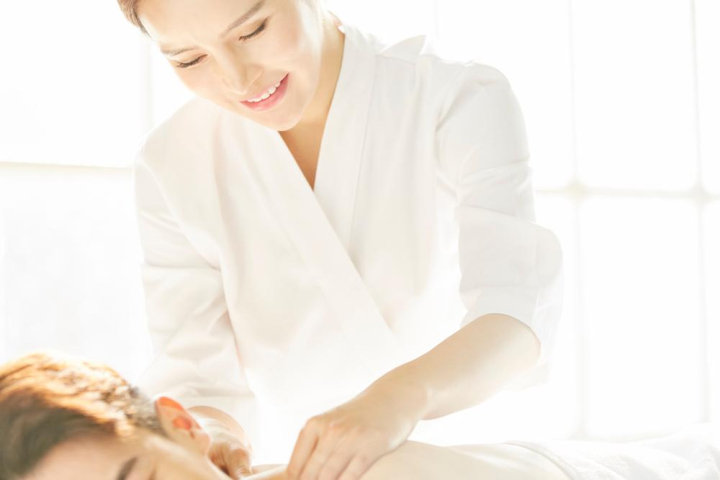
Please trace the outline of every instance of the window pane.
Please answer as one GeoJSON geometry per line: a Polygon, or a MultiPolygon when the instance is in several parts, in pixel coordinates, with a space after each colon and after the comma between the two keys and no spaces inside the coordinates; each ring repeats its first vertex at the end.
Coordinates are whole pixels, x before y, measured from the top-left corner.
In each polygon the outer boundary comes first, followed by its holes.
{"type": "Polygon", "coordinates": [[[672,429],[700,420],[702,401],[702,362],[700,346],[703,340],[701,329],[698,218],[696,206],[691,200],[616,198],[591,198],[582,206],[580,215],[583,300],[583,314],[586,319],[588,370],[588,432],[594,436],[607,436],[672,429]]]}
{"type": "Polygon", "coordinates": [[[720,294],[720,201],[715,201],[706,208],[704,217],[705,237],[705,246],[707,258],[705,263],[706,269],[706,284],[705,288],[707,304],[708,336],[707,334],[710,374],[710,404],[712,420],[720,423],[720,294]]]}
{"type": "Polygon", "coordinates": [[[700,120],[701,151],[703,159],[704,180],[706,188],[716,194],[720,193],[720,134],[720,91],[717,87],[720,83],[720,28],[720,3],[716,0],[696,0],[697,43],[700,120]]]}
{"type": "Polygon", "coordinates": [[[535,170],[535,185],[539,188],[559,187],[567,184],[572,178],[571,74],[567,1],[563,0],[505,0],[501,1],[481,0],[470,2],[459,0],[438,0],[439,36],[439,52],[448,59],[473,59],[500,69],[508,78],[519,101],[525,118],[532,164],[535,170]]]}
{"type": "Polygon", "coordinates": [[[590,186],[636,188],[685,189],[692,186],[697,174],[691,20],[689,2],[658,2],[651,0],[607,0],[602,2],[588,1],[573,2],[573,31],[576,95],[577,140],[580,180],[590,186]]]}
{"type": "Polygon", "coordinates": [[[150,361],[150,345],[144,322],[139,266],[140,252],[131,197],[130,171],[120,170],[0,166],[0,220],[2,249],[0,259],[0,328],[7,337],[0,344],[0,363],[34,349],[50,348],[85,356],[98,361],[108,362],[131,379],[150,361]]]}
{"type": "Polygon", "coordinates": [[[130,164],[147,127],[144,114],[146,97],[140,34],[125,19],[116,3],[87,0],[64,2],[42,0],[38,2],[13,1],[4,3],[0,17],[0,39],[4,45],[0,83],[0,161],[105,166],[126,166],[130,164]]]}
{"type": "Polygon", "coordinates": [[[534,432],[540,438],[549,435],[559,438],[565,438],[572,435],[580,422],[580,416],[578,392],[578,380],[581,373],[578,361],[579,350],[578,339],[578,268],[576,232],[576,208],[572,199],[562,195],[538,194],[536,198],[537,223],[553,231],[561,243],[563,256],[564,291],[563,310],[551,366],[551,378],[549,384],[538,388],[540,401],[548,401],[539,405],[537,428],[534,432]]]}

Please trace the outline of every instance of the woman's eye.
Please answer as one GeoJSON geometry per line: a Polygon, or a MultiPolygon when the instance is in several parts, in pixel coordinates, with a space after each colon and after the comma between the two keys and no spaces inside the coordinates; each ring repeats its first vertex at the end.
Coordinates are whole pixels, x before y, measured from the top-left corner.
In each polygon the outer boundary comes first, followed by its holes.
{"type": "Polygon", "coordinates": [[[198,63],[203,57],[199,57],[199,58],[188,63],[178,63],[177,67],[180,68],[187,68],[198,63]]]}
{"type": "Polygon", "coordinates": [[[240,40],[247,40],[257,35],[263,31],[266,27],[267,23],[267,18],[255,31],[248,35],[239,37],[240,40]]]}
{"type": "MultiPolygon", "coordinates": [[[[267,18],[255,31],[248,35],[239,37],[239,40],[245,41],[259,34],[266,29],[267,23],[268,23],[267,18]]],[[[187,68],[196,64],[204,57],[199,57],[199,58],[188,63],[184,63],[180,62],[177,66],[179,68],[187,68]]]]}

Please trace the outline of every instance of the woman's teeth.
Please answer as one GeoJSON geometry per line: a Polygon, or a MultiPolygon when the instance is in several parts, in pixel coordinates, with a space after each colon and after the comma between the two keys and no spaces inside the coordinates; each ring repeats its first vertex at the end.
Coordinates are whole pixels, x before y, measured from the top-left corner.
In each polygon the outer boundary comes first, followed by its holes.
{"type": "Polygon", "coordinates": [[[275,93],[281,82],[279,82],[274,86],[272,87],[262,95],[262,96],[255,99],[250,99],[246,101],[251,102],[255,103],[266,99],[270,96],[275,93]]]}

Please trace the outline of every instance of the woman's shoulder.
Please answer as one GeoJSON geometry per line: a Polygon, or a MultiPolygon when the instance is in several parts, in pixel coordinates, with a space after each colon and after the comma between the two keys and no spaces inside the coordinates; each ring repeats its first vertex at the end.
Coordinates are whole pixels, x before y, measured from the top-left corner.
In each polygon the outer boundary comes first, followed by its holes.
{"type": "Polygon", "coordinates": [[[455,58],[444,54],[431,34],[415,35],[391,42],[373,34],[366,34],[373,46],[380,65],[380,72],[393,79],[402,79],[403,76],[416,85],[422,85],[428,93],[438,98],[452,97],[460,91],[467,89],[476,89],[493,86],[509,87],[509,81],[506,75],[496,66],[486,63],[480,58],[455,58]]]}

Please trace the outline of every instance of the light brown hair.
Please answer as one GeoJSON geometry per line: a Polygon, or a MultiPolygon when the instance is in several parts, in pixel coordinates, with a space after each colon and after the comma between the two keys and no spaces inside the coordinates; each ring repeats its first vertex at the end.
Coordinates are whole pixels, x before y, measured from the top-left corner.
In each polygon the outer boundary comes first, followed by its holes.
{"type": "MultiPolygon", "coordinates": [[[[118,0],[118,4],[121,10],[128,21],[141,30],[141,32],[147,36],[149,35],[138,16],[138,7],[141,0],[118,0]]],[[[313,8],[317,8],[324,5],[323,0],[302,0],[313,8]]]]}
{"type": "Polygon", "coordinates": [[[114,369],[102,364],[58,353],[34,352],[0,366],[0,480],[17,480],[29,474],[52,448],[64,442],[93,435],[101,435],[122,439],[129,438],[141,428],[166,436],[160,425],[152,403],[147,397],[121,377],[114,369]]]}
{"type": "Polygon", "coordinates": [[[149,35],[145,28],[142,24],[138,17],[138,8],[139,0],[118,0],[119,7],[129,22],[131,23],[141,30],[145,35],[149,35]]]}

